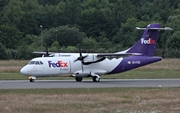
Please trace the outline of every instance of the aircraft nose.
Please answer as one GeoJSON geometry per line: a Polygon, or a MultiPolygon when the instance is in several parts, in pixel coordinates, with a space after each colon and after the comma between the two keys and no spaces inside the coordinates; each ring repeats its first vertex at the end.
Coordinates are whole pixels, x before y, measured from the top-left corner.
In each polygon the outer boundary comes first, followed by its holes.
{"type": "Polygon", "coordinates": [[[28,71],[26,67],[27,66],[23,67],[20,71],[21,74],[26,75],[28,74],[28,71]]]}

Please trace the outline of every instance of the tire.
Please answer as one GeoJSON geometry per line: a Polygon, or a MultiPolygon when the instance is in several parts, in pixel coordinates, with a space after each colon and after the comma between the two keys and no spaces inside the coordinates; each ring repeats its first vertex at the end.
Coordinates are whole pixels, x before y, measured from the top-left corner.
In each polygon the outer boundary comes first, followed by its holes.
{"type": "Polygon", "coordinates": [[[96,76],[94,76],[92,78],[94,83],[95,82],[99,82],[100,80],[100,78],[96,76]]]}
{"type": "Polygon", "coordinates": [[[75,78],[77,82],[81,82],[82,81],[82,77],[75,77],[75,78]]]}
{"type": "Polygon", "coordinates": [[[34,79],[30,79],[29,78],[30,82],[34,82],[36,80],[34,79]]]}

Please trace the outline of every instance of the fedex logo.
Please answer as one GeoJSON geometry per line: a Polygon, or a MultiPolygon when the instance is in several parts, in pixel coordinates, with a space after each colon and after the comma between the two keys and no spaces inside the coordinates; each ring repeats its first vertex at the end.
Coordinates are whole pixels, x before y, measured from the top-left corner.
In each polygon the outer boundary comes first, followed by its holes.
{"type": "Polygon", "coordinates": [[[155,44],[155,40],[154,40],[151,38],[150,38],[147,40],[146,40],[143,38],[141,38],[141,44],[155,44]]]}
{"type": "Polygon", "coordinates": [[[66,62],[64,62],[61,60],[56,62],[48,61],[49,67],[68,67],[68,63],[66,62]]]}

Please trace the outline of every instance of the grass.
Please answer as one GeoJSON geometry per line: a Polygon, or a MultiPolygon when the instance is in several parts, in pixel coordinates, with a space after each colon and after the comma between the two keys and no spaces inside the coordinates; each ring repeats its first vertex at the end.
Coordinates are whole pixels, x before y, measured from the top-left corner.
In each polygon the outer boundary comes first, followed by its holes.
{"type": "Polygon", "coordinates": [[[178,113],[180,109],[180,88],[96,88],[91,88],[83,89],[36,89],[14,90],[0,90],[0,106],[1,112],[6,113],[12,113],[10,112],[17,113],[85,113],[83,112],[90,113],[130,113],[128,112],[135,113],[157,113],[161,112],[162,113],[178,113]]]}

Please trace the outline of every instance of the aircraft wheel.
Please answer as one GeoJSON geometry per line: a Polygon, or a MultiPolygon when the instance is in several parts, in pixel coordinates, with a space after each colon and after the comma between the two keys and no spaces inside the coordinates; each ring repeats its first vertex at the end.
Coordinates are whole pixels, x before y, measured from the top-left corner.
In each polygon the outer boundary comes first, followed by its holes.
{"type": "Polygon", "coordinates": [[[34,82],[36,80],[34,79],[29,79],[30,82],[34,82]]]}
{"type": "Polygon", "coordinates": [[[100,81],[100,77],[94,76],[92,78],[94,83],[95,82],[99,82],[100,81]]]}
{"type": "Polygon", "coordinates": [[[77,82],[81,82],[82,81],[82,77],[75,77],[75,78],[77,82]]]}

